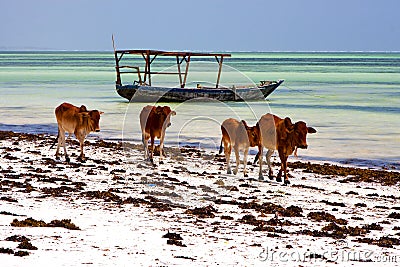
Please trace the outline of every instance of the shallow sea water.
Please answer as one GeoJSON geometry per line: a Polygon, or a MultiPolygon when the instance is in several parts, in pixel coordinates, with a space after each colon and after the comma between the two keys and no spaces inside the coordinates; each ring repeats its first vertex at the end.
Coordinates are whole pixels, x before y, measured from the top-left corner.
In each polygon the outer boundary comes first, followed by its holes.
{"type": "MultiPolygon", "coordinates": [[[[308,135],[309,149],[298,151],[301,159],[339,162],[362,166],[400,168],[400,53],[277,53],[232,53],[232,57],[225,59],[221,83],[229,87],[233,83],[248,84],[252,81],[284,79],[284,83],[265,101],[240,103],[200,102],[168,103],[177,113],[167,131],[166,141],[169,146],[191,145],[201,148],[218,150],[220,142],[220,122],[229,117],[247,120],[249,125],[255,123],[261,115],[270,112],[283,117],[288,116],[294,121],[303,120],[318,130],[317,134],[308,135]]],[[[89,109],[98,109],[105,112],[101,119],[102,132],[91,135],[107,139],[123,139],[136,143],[140,142],[139,112],[146,103],[129,103],[118,95],[114,88],[115,77],[113,52],[0,52],[0,130],[8,130],[33,133],[58,133],[53,109],[64,101],[77,105],[85,104],[89,109]]],[[[216,82],[216,63],[212,61],[192,61],[188,84],[204,84],[216,82]]],[[[152,70],[174,69],[175,59],[159,59],[152,70]]],[[[152,81],[176,86],[177,79],[158,75],[152,81]]],[[[139,57],[130,64],[135,65],[142,64],[139,57]]],[[[127,76],[124,81],[133,81],[135,77],[127,76]]]]}

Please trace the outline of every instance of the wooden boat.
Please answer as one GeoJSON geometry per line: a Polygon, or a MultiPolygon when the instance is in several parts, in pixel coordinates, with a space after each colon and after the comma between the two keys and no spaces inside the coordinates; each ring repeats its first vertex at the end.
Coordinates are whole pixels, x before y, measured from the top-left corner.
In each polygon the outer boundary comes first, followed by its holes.
{"type": "Polygon", "coordinates": [[[117,84],[116,87],[117,93],[121,96],[129,100],[136,101],[146,101],[153,102],[151,101],[174,102],[181,102],[193,99],[203,100],[212,99],[220,101],[237,101],[260,100],[264,99],[276,89],[284,80],[279,80],[277,81],[273,81],[261,86],[241,88],[182,88],[160,87],[136,84],[128,85],[121,85],[117,84]]]}
{"type": "Polygon", "coordinates": [[[220,86],[221,72],[224,58],[232,55],[223,53],[173,52],[153,50],[116,50],[114,45],[114,52],[116,64],[116,72],[117,76],[116,83],[116,90],[119,95],[130,101],[152,101],[175,102],[181,102],[194,99],[199,100],[238,101],[259,100],[263,100],[275,90],[284,80],[272,81],[260,81],[260,85],[244,86],[233,86],[229,88],[220,86]],[[191,57],[215,57],[218,64],[218,69],[217,80],[214,86],[203,87],[199,84],[191,88],[186,86],[187,78],[191,57]],[[151,65],[157,56],[167,56],[176,58],[177,68],[177,72],[155,72],[151,71],[151,65]],[[153,86],[151,78],[152,74],[178,75],[180,83],[180,87],[153,86]],[[121,61],[124,55],[141,55],[145,61],[144,70],[137,66],[122,65],[121,61]],[[121,75],[128,73],[137,75],[137,79],[131,84],[122,84],[121,75]],[[185,67],[183,72],[182,67],[185,67]],[[184,66],[181,65],[185,62],[184,66]]]}

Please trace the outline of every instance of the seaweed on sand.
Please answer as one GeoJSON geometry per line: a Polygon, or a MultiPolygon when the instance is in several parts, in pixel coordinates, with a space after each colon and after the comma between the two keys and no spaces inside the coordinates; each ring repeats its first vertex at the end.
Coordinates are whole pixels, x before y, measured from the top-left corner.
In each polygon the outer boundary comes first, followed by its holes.
{"type": "Polygon", "coordinates": [[[19,221],[18,219],[14,219],[12,223],[11,222],[11,226],[18,227],[60,227],[65,228],[71,230],[79,230],[81,229],[74,224],[72,224],[70,219],[57,220],[53,220],[49,223],[45,223],[44,221],[40,220],[36,220],[32,218],[27,218],[27,219],[19,221]]]}

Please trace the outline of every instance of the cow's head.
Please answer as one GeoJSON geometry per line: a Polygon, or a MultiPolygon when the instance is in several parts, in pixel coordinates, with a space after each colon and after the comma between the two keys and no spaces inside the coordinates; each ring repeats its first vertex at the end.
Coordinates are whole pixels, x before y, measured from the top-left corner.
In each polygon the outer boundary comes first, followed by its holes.
{"type": "Polygon", "coordinates": [[[259,125],[257,122],[256,126],[249,127],[245,121],[243,120],[241,121],[244,126],[246,130],[250,146],[251,147],[258,146],[261,142],[261,134],[259,125]]]}
{"type": "Polygon", "coordinates": [[[318,132],[312,127],[307,127],[306,123],[302,121],[299,121],[294,124],[294,133],[296,137],[296,144],[298,148],[307,149],[307,147],[308,147],[306,138],[308,133],[312,134],[318,132]]]}
{"type": "Polygon", "coordinates": [[[164,121],[163,125],[166,127],[168,127],[171,125],[170,118],[172,116],[176,115],[176,112],[171,110],[172,109],[168,106],[157,106],[154,111],[156,111],[154,112],[160,116],[162,121],[164,121]]]}
{"type": "Polygon", "coordinates": [[[104,113],[103,112],[96,110],[92,110],[90,111],[84,112],[80,112],[79,115],[81,116],[82,120],[82,126],[88,130],[89,131],[99,132],[100,130],[99,122],[100,118],[100,115],[104,113]]]}

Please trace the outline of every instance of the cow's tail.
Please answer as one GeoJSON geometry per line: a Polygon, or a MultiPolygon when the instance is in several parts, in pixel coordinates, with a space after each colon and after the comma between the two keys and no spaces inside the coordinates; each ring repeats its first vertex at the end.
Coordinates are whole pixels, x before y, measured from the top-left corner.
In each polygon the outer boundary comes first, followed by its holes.
{"type": "Polygon", "coordinates": [[[219,150],[219,154],[221,154],[222,153],[224,148],[223,147],[223,138],[221,138],[221,141],[219,150]]]}
{"type": "Polygon", "coordinates": [[[58,134],[56,138],[52,144],[50,148],[51,149],[52,149],[58,140],[60,135],[60,131],[58,128],[58,134]]]}

